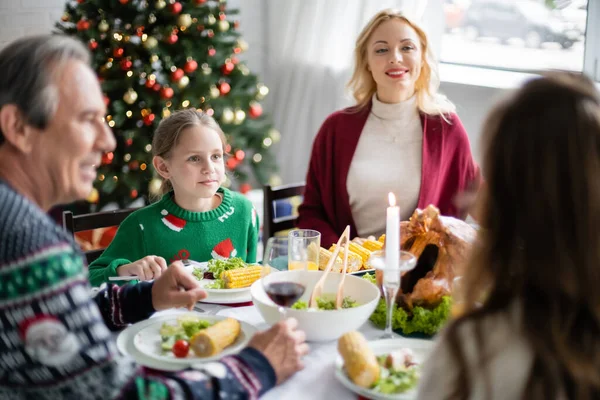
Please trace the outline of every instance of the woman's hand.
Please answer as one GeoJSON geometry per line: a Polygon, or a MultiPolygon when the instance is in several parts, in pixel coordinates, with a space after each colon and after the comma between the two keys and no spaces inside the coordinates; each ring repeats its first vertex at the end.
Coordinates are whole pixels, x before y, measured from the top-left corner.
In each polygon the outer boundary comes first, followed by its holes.
{"type": "Polygon", "coordinates": [[[170,265],[166,270],[154,283],[152,289],[152,301],[155,311],[171,308],[185,307],[192,310],[196,302],[207,297],[207,293],[202,288],[196,278],[178,261],[170,265]]]}
{"type": "Polygon", "coordinates": [[[164,258],[157,256],[150,255],[132,263],[119,266],[116,270],[118,276],[138,276],[141,281],[145,281],[159,278],[168,267],[164,258]]]}
{"type": "Polygon", "coordinates": [[[297,320],[291,318],[278,323],[266,331],[255,334],[247,345],[258,350],[267,358],[275,372],[277,379],[277,384],[282,383],[295,373],[303,368],[302,357],[308,353],[309,347],[305,342],[306,336],[304,332],[296,329],[298,324],[297,320]]]}

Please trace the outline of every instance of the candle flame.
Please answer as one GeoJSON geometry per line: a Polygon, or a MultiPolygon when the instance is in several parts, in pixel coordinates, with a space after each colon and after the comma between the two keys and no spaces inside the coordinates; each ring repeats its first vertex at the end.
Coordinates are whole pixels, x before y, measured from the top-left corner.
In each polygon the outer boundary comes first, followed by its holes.
{"type": "Polygon", "coordinates": [[[388,195],[389,203],[390,207],[394,207],[396,204],[396,200],[395,195],[391,192],[390,191],[388,195]]]}

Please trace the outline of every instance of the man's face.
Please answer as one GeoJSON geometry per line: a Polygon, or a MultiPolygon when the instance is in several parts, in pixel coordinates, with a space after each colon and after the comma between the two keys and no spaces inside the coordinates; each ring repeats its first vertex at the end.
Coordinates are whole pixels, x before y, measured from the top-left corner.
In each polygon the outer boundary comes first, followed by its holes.
{"type": "Polygon", "coordinates": [[[101,162],[102,153],[113,150],[116,143],[113,135],[103,119],[106,109],[98,81],[92,70],[81,61],[73,61],[56,71],[53,81],[58,91],[58,106],[56,112],[45,129],[39,131],[29,157],[31,162],[39,164],[39,174],[45,178],[39,183],[55,203],[66,203],[86,198],[93,188],[93,183],[96,178],[96,171],[101,162]]]}

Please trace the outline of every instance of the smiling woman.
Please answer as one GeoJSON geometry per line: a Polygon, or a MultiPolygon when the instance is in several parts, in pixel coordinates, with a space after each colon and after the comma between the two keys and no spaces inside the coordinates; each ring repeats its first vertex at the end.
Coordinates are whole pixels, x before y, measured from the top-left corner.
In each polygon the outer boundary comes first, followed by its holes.
{"type": "Polygon", "coordinates": [[[334,113],[327,118],[314,141],[306,182],[304,201],[299,210],[298,226],[321,231],[322,244],[326,247],[335,242],[345,227],[350,224],[353,235],[379,237],[385,230],[385,215],[387,195],[390,191],[396,194],[403,219],[407,219],[417,207],[424,208],[433,203],[445,215],[465,217],[463,210],[459,210],[453,202],[455,195],[466,189],[478,176],[479,170],[472,157],[467,135],[451,103],[438,92],[439,80],[427,36],[420,27],[400,12],[392,10],[385,10],[376,14],[361,32],[356,42],[354,57],[354,73],[348,85],[353,92],[357,105],[334,113]]]}

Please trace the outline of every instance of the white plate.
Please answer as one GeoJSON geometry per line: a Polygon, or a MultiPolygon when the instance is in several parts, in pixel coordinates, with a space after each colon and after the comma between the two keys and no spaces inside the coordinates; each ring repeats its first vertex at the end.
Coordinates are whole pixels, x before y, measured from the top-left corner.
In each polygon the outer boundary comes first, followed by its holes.
{"type": "MultiPolygon", "coordinates": [[[[204,290],[209,294],[222,295],[228,296],[232,294],[243,293],[247,293],[249,298],[250,287],[245,288],[227,289],[218,289],[206,288],[206,286],[214,282],[214,280],[208,279],[203,279],[199,281],[204,290]]],[[[189,260],[191,264],[184,267],[191,272],[195,269],[200,269],[204,271],[208,270],[208,262],[198,262],[189,260]]]]}
{"type": "Polygon", "coordinates": [[[244,321],[240,321],[241,327],[240,335],[235,342],[220,353],[212,357],[197,357],[192,354],[185,358],[177,358],[169,352],[163,352],[160,346],[161,341],[159,330],[164,322],[176,322],[177,318],[183,315],[193,314],[204,320],[217,322],[228,317],[191,312],[187,313],[168,315],[149,319],[133,325],[120,333],[117,339],[117,346],[121,353],[129,355],[137,362],[144,366],[161,370],[174,371],[192,367],[193,365],[217,360],[226,355],[234,354],[243,349],[256,331],[254,327],[244,321]]]}
{"type": "MultiPolygon", "coordinates": [[[[435,343],[430,340],[418,339],[398,338],[396,339],[389,339],[373,341],[369,342],[369,347],[373,350],[376,355],[388,354],[393,351],[403,348],[410,348],[414,354],[416,363],[420,364],[424,362],[435,343]]],[[[403,393],[395,394],[382,394],[369,389],[358,386],[350,380],[343,368],[343,358],[338,354],[335,364],[335,374],[338,380],[346,387],[357,394],[376,400],[412,400],[416,398],[416,388],[403,393]]]]}

